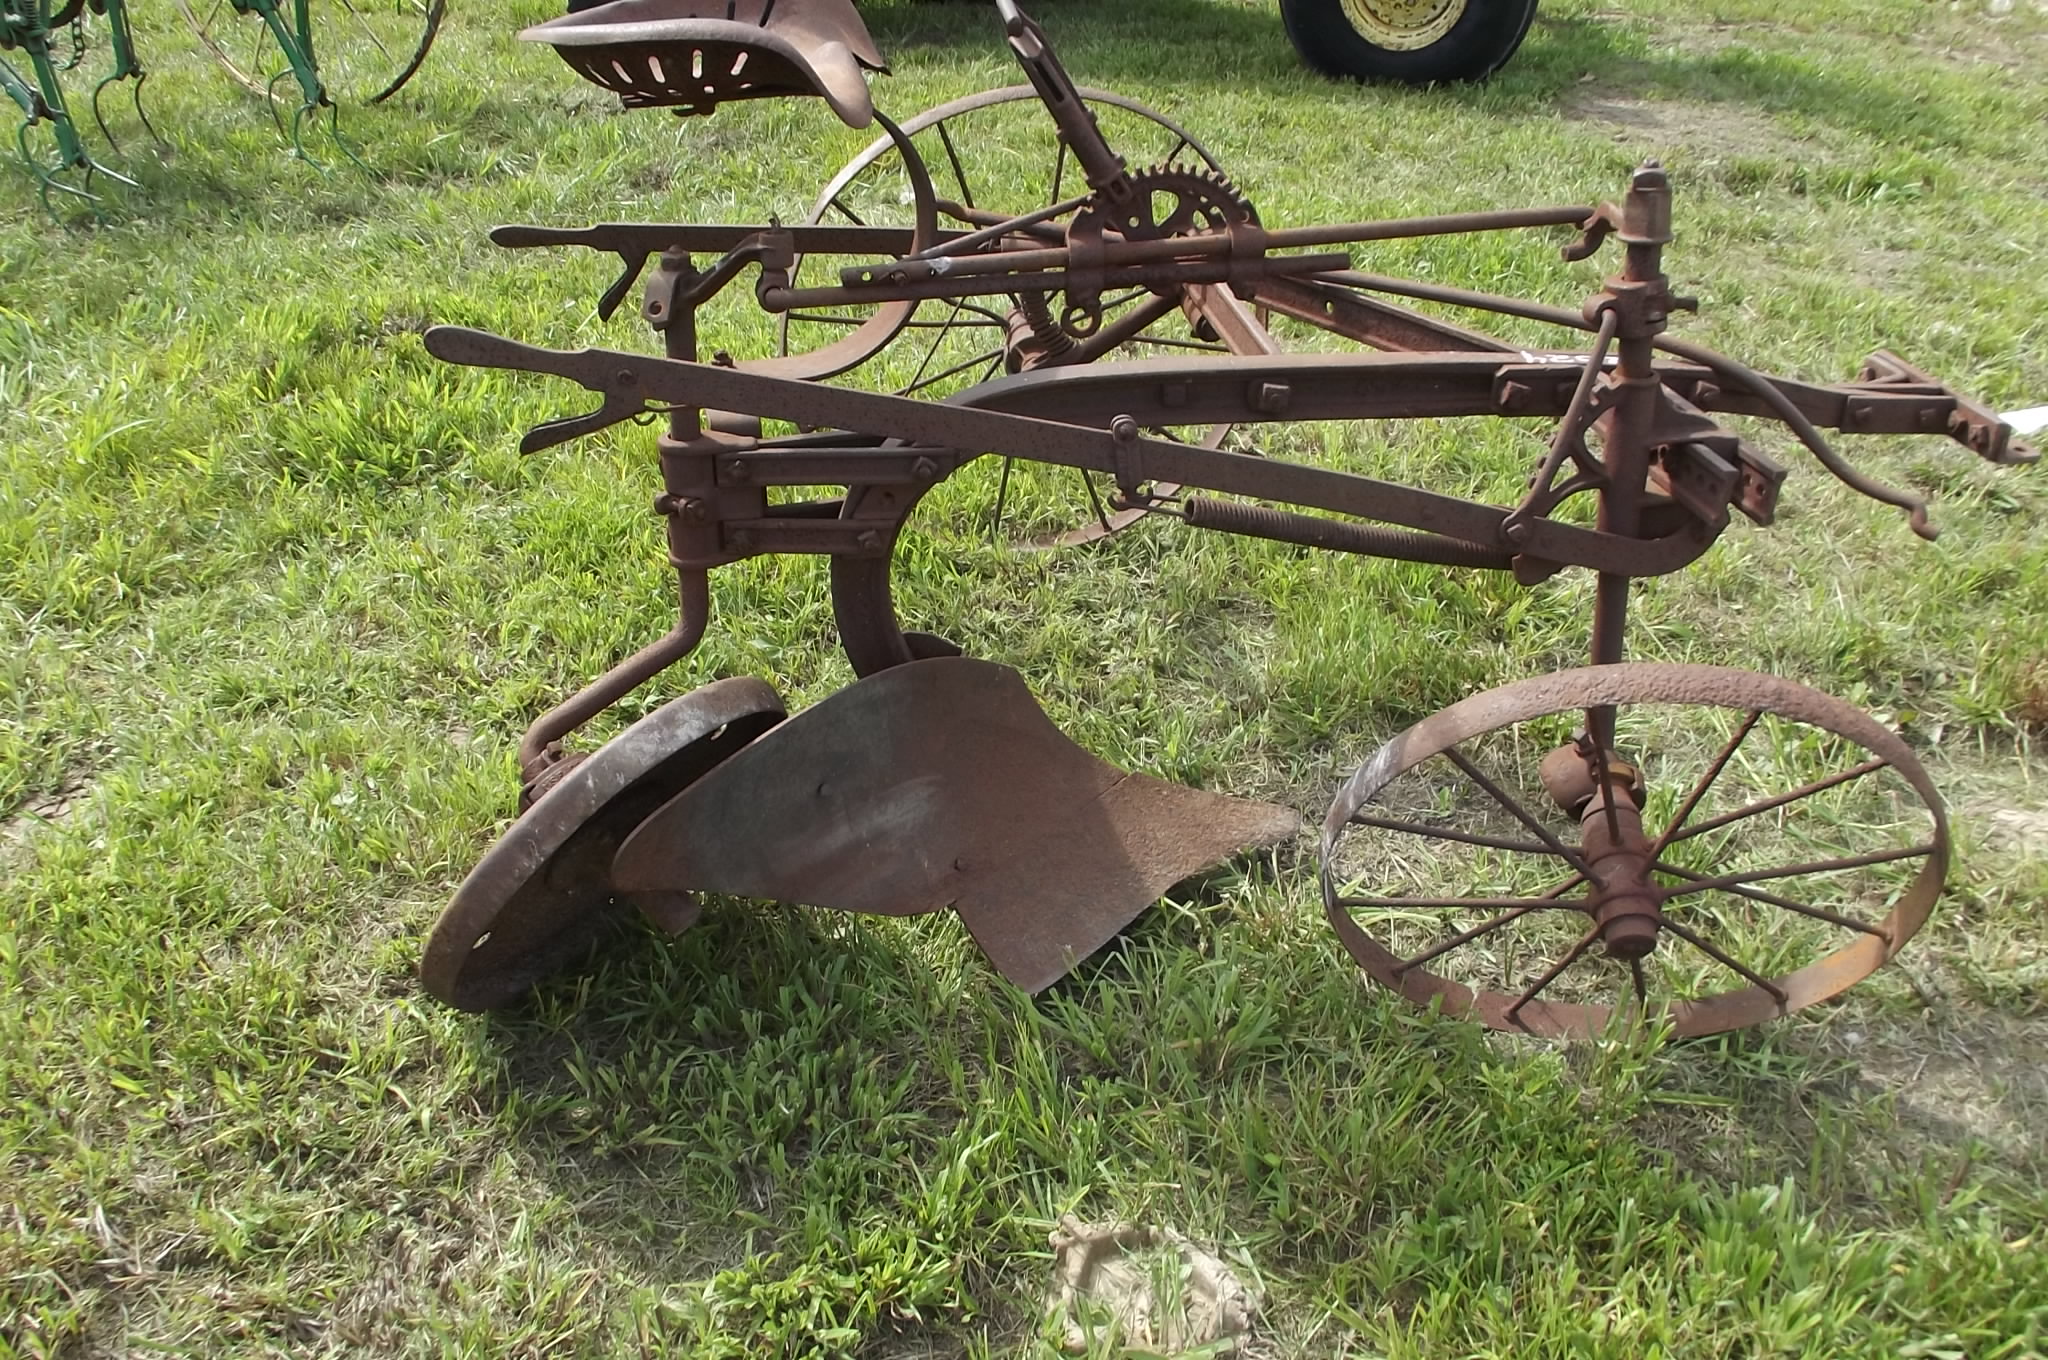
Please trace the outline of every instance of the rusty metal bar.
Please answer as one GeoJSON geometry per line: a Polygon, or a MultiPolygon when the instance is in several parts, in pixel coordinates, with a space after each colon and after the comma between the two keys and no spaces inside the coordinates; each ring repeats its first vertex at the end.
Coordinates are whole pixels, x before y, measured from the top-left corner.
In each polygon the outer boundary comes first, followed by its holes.
{"type": "Polygon", "coordinates": [[[547,749],[662,671],[690,654],[703,638],[710,617],[709,571],[678,569],[679,619],[675,627],[536,720],[522,737],[516,753],[523,779],[529,782],[547,766],[547,749]]]}
{"type": "Polygon", "coordinates": [[[1504,912],[1479,925],[1454,935],[1421,954],[1400,960],[1392,968],[1397,977],[1413,968],[1430,962],[1437,958],[1518,920],[1532,911],[1554,908],[1556,904],[1539,900],[1525,902],[1521,905],[1504,912]]]}
{"type": "Polygon", "coordinates": [[[1503,790],[1453,745],[1442,752],[1447,758],[1555,853],[1597,887],[1603,884],[1601,876],[1595,872],[1579,853],[1568,847],[1526,809],[1519,801],[1503,790]]]}
{"type": "MultiPolygon", "coordinates": [[[[1723,883],[1716,889],[1739,897],[1875,936],[1888,942],[1890,937],[1884,930],[1866,921],[1737,884],[1723,883]]],[[[1650,866],[1654,871],[1666,873],[1698,883],[1703,883],[1709,877],[1692,870],[1656,861],[1650,866]]]]}
{"type": "Polygon", "coordinates": [[[1704,937],[1666,916],[1660,916],[1659,924],[1769,995],[1783,1008],[1787,1000],[1787,993],[1780,987],[1707,941],[1704,937]]]}
{"type": "Polygon", "coordinates": [[[968,233],[954,235],[923,251],[907,256],[907,260],[922,261],[940,257],[960,255],[1008,235],[1019,233],[1057,216],[1073,211],[1085,204],[1093,197],[1092,193],[1073,197],[1019,217],[1004,219],[968,205],[955,204],[942,200],[939,204],[941,211],[959,210],[951,214],[971,221],[967,214],[996,219],[992,224],[968,233]]]}
{"type": "Polygon", "coordinates": [[[1182,503],[1180,517],[1190,526],[1319,549],[1446,566],[1507,571],[1513,568],[1512,554],[1441,535],[1412,533],[1191,495],[1182,503]]]}
{"type": "MultiPolygon", "coordinates": [[[[1329,469],[1140,437],[1121,447],[1107,430],[950,403],[934,403],[613,350],[552,351],[466,328],[434,327],[425,337],[430,352],[453,362],[554,373],[605,395],[623,417],[649,401],[691,404],[710,409],[780,418],[1114,473],[1121,457],[1136,457],[1146,480],[1171,481],[1222,493],[1265,497],[1475,542],[1498,541],[1506,511],[1438,493],[1329,469]]],[[[1551,520],[1533,521],[1519,550],[1543,561],[1654,575],[1678,569],[1703,553],[1713,537],[1686,529],[1657,539],[1630,540],[1551,520]]],[[[1312,371],[1334,358],[1369,367],[1406,364],[1459,366],[1461,360],[1494,371],[1497,356],[1325,356],[1323,360],[1235,358],[1232,365],[1305,364],[1312,371]]],[[[974,396],[990,401],[1049,382],[1087,381],[1089,370],[1053,369],[983,385],[974,396]]],[[[1156,383],[1172,372],[1172,360],[1144,366],[1146,381],[1156,383]]],[[[1428,414],[1431,389],[1404,397],[1428,414]]],[[[1176,420],[1139,420],[1145,424],[1191,423],[1192,412],[1176,420]]],[[[1261,388],[1255,378],[1238,391],[1261,388]]]]}
{"type": "Polygon", "coordinates": [[[1277,313],[1325,328],[1379,350],[1412,352],[1518,352],[1515,347],[1493,337],[1369,297],[1357,291],[1313,279],[1271,278],[1257,282],[1252,301],[1277,313]]]}
{"type": "Polygon", "coordinates": [[[1510,1004],[1505,1013],[1510,1022],[1553,981],[1574,963],[1599,937],[1603,928],[1601,923],[1595,921],[1573,946],[1510,1004]]]}
{"type": "Polygon", "coordinates": [[[1685,797],[1676,813],[1646,853],[1646,858],[1654,862],[1681,828],[1716,781],[1730,759],[1762,716],[1762,709],[1750,710],[1736,732],[1723,746],[1709,766],[1685,797]]]}
{"type": "MultiPolygon", "coordinates": [[[[823,224],[768,227],[757,225],[624,223],[603,223],[582,227],[552,227],[510,224],[493,227],[488,235],[495,245],[510,248],[579,246],[603,252],[651,256],[673,249],[695,254],[725,254],[771,231],[787,234],[798,254],[892,256],[908,252],[914,245],[913,227],[823,224]]],[[[940,230],[936,242],[942,245],[966,233],[940,230]]]]}
{"type": "Polygon", "coordinates": [[[1682,841],[1709,832],[1805,798],[1886,767],[1890,763],[1882,758],[1872,758],[1851,768],[1778,795],[1774,795],[1689,827],[1671,836],[1667,844],[1682,841]]]}
{"type": "Polygon", "coordinates": [[[1351,824],[1410,834],[1526,854],[1549,854],[1549,847],[1536,842],[1518,841],[1397,819],[1383,818],[1359,811],[1350,818],[1351,824]]]}
{"type": "Polygon", "coordinates": [[[1939,847],[1932,841],[1921,845],[1827,860],[1806,862],[1772,869],[1693,879],[1685,887],[1664,890],[1663,895],[1667,900],[1703,892],[1763,881],[1871,866],[1934,854],[1939,847]]]}
{"type": "MultiPolygon", "coordinates": [[[[874,284],[796,289],[770,286],[757,294],[762,306],[769,311],[900,300],[1065,291],[1070,285],[1072,270],[1058,269],[1032,272],[970,275],[965,271],[925,277],[879,278],[874,284]]],[[[1250,280],[1279,275],[1323,273],[1346,262],[1340,255],[1318,254],[1283,256],[1259,255],[1240,259],[1222,255],[1201,255],[1194,259],[1118,265],[1104,269],[1100,278],[1102,288],[1157,287],[1250,280]]]]}

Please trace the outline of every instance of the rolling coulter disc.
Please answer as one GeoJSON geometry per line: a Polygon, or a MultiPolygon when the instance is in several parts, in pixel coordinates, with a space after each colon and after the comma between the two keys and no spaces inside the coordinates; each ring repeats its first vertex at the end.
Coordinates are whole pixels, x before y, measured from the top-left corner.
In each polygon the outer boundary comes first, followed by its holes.
{"type": "MultiPolygon", "coordinates": [[[[761,680],[745,677],[714,682],[670,702],[638,722],[555,781],[488,851],[458,890],[428,939],[419,970],[423,984],[436,997],[463,1010],[481,1011],[512,1004],[540,981],[573,962],[620,903],[609,875],[616,850],[649,814],[783,719],[786,710],[774,690],[761,680]]],[[[632,903],[672,934],[693,922],[699,905],[686,893],[639,895],[632,903]]]]}

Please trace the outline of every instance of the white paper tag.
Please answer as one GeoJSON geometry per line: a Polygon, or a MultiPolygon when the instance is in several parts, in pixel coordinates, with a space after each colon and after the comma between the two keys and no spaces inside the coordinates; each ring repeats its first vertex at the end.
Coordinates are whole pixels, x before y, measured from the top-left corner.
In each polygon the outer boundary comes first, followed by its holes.
{"type": "Polygon", "coordinates": [[[2012,427],[2016,433],[2022,436],[2030,436],[2048,429],[2048,404],[2000,414],[2000,418],[2012,427]]]}

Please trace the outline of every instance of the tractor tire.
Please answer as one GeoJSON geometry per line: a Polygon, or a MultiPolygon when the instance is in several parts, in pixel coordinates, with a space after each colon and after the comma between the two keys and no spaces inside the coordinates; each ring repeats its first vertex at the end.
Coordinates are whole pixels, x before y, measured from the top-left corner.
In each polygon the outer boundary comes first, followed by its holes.
{"type": "Polygon", "coordinates": [[[1367,81],[1393,81],[1415,85],[1484,79],[1500,68],[1520,46],[1532,22],[1539,0],[1281,0],[1281,14],[1288,37],[1307,64],[1328,75],[1367,81]]]}

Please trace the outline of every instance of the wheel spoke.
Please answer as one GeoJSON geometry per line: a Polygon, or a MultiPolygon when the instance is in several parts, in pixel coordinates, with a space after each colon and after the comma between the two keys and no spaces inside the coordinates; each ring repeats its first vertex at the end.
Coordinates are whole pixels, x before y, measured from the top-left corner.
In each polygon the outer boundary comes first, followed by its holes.
{"type": "Polygon", "coordinates": [[[1667,899],[1756,882],[1864,867],[1931,855],[1938,847],[1933,841],[1918,845],[1897,849],[1712,877],[1695,877],[1681,873],[1690,880],[1686,886],[1665,892],[1667,899]]]}
{"type": "MultiPolygon", "coordinates": [[[[1006,318],[992,309],[967,300],[962,300],[957,304],[962,311],[982,319],[977,323],[960,323],[964,325],[976,325],[998,329],[1006,329],[1006,318]]],[[[925,328],[938,323],[913,321],[906,324],[911,328],[925,328]]]]}
{"type": "Polygon", "coordinates": [[[1509,924],[1532,911],[1539,909],[1544,904],[1531,902],[1497,915],[1481,925],[1462,932],[1442,942],[1423,953],[1401,961],[1395,965],[1392,971],[1397,976],[1509,924]]]}
{"type": "Polygon", "coordinates": [[[1549,854],[1551,848],[1535,841],[1522,841],[1467,832],[1397,819],[1379,817],[1360,811],[1349,818],[1352,824],[1458,842],[1525,854],[1549,854]]]}
{"type": "Polygon", "coordinates": [[[1114,532],[1105,506],[1086,468],[1078,470],[1089,497],[1099,524],[1106,534],[1114,532]]]}
{"type": "MultiPolygon", "coordinates": [[[[1575,873],[1536,899],[1490,898],[1438,899],[1436,904],[1458,908],[1486,906],[1506,906],[1508,910],[1477,927],[1464,931],[1421,954],[1399,963],[1394,970],[1397,975],[1436,958],[1518,919],[1532,911],[1558,908],[1557,898],[1585,880],[1575,873]]],[[[1392,906],[1402,899],[1382,899],[1375,903],[1367,899],[1339,898],[1340,903],[1349,907],[1364,905],[1392,906]]],[[[1431,899],[1404,899],[1417,907],[1429,905],[1431,899]]]]}
{"type": "Polygon", "coordinates": [[[1650,849],[1647,858],[1654,861],[1685,823],[1700,801],[1711,788],[1736,750],[1761,718],[1763,710],[1751,710],[1734,735],[1726,742],[1710,765],[1686,796],[1678,810],[1650,849]]]}
{"type": "MultiPolygon", "coordinates": [[[[1562,890],[1536,898],[1504,896],[1428,897],[1362,897],[1342,896],[1337,899],[1340,905],[1353,910],[1487,910],[1552,908],[1559,905],[1556,898],[1562,890]]],[[[1574,875],[1573,883],[1583,881],[1574,875]]]]}
{"type": "Polygon", "coordinates": [[[1614,802],[1614,794],[1608,748],[1604,744],[1596,746],[1598,779],[1601,791],[1604,815],[1610,846],[1620,846],[1622,838],[1614,802]]]}
{"type": "Polygon", "coordinates": [[[1575,962],[1601,934],[1602,926],[1596,920],[1568,951],[1556,961],[1507,1008],[1506,1017],[1512,1022],[1526,1004],[1537,998],[1544,989],[1575,962]]]}
{"type": "Polygon", "coordinates": [[[1849,769],[1778,795],[1756,801],[1744,807],[1683,829],[1669,838],[1673,843],[1697,836],[1811,796],[1887,767],[1889,762],[1881,758],[1873,758],[1849,769]]]}
{"type": "MultiPolygon", "coordinates": [[[[1889,944],[1890,936],[1888,932],[1868,922],[1756,889],[1734,884],[1722,884],[1718,890],[1732,895],[1876,936],[1889,944]]],[[[1703,880],[1707,876],[1679,867],[1659,862],[1652,865],[1654,869],[1695,882],[1703,880]]]]}
{"type": "Polygon", "coordinates": [[[1579,854],[1565,845],[1516,799],[1499,787],[1454,746],[1445,749],[1444,755],[1535,835],[1551,850],[1589,880],[1598,883],[1602,881],[1579,854]]]}
{"type": "Polygon", "coordinates": [[[1639,1011],[1646,1010],[1648,1004],[1646,979],[1640,958],[1629,958],[1629,966],[1634,994],[1639,1011]]]}
{"type": "Polygon", "coordinates": [[[1000,542],[1001,527],[1012,470],[1015,460],[1014,456],[1007,455],[1003,457],[991,532],[991,541],[992,545],[1000,542]]]}
{"type": "Polygon", "coordinates": [[[356,5],[349,0],[340,0],[341,6],[355,22],[356,26],[382,56],[389,57],[389,51],[385,44],[356,5]]]}
{"type": "Polygon", "coordinates": [[[935,127],[958,184],[964,204],[971,209],[975,206],[974,197],[967,181],[962,163],[945,122],[941,120],[935,127]]]}
{"type": "Polygon", "coordinates": [[[838,212],[854,225],[863,227],[868,224],[857,214],[845,204],[842,196],[836,196],[829,202],[828,207],[838,212]]]}
{"type": "Polygon", "coordinates": [[[961,311],[961,304],[956,301],[947,317],[934,333],[909,386],[905,392],[917,391],[933,358],[961,311]]]}
{"type": "Polygon", "coordinates": [[[950,367],[901,390],[898,395],[908,395],[975,367],[1000,361],[1004,350],[999,349],[988,351],[950,367]]]}
{"type": "Polygon", "coordinates": [[[1733,958],[1687,927],[1666,917],[1660,917],[1660,925],[1713,959],[1767,993],[1782,1006],[1788,999],[1783,989],[1733,958]]]}

